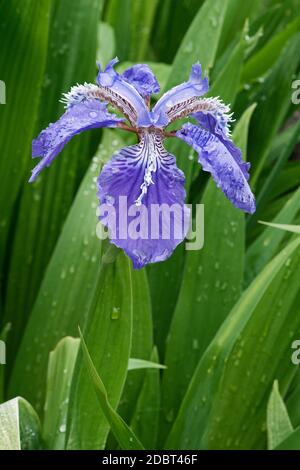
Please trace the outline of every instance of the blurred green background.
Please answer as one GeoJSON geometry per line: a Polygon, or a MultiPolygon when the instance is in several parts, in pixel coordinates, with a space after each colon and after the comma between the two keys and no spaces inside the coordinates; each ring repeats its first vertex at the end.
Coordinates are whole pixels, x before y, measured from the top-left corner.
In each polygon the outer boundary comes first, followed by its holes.
{"type": "Polygon", "coordinates": [[[5,83],[6,104],[0,104],[0,290],[1,338],[6,344],[6,365],[0,364],[0,449],[137,449],[300,449],[300,375],[297,361],[292,362],[292,344],[300,338],[300,152],[299,89],[300,39],[300,0],[76,0],[0,0],[0,80],[5,83]],[[102,166],[114,151],[134,140],[120,131],[96,130],[74,138],[33,186],[27,183],[33,165],[30,142],[42,129],[62,115],[61,95],[76,83],[95,82],[97,59],[103,65],[117,55],[120,60],[120,71],[135,63],[148,63],[157,75],[163,91],[187,79],[191,65],[199,60],[210,79],[210,94],[230,103],[236,116],[232,136],[252,165],[250,183],[257,199],[257,212],[249,218],[233,207],[201,169],[194,154],[181,142],[166,142],[186,176],[187,202],[205,204],[205,242],[203,250],[187,252],[181,244],[169,260],[135,272],[124,253],[116,255],[96,237],[97,207],[95,180],[102,166]],[[80,347],[79,324],[88,347],[80,347]]]}

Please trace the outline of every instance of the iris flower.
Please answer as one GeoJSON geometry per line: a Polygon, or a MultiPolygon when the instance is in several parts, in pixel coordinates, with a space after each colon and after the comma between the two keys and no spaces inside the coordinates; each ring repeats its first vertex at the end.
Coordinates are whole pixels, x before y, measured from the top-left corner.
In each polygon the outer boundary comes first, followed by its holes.
{"type": "MultiPolygon", "coordinates": [[[[132,260],[135,268],[141,268],[146,264],[164,260],[170,256],[175,248],[185,237],[187,230],[186,224],[181,222],[189,217],[189,210],[185,204],[184,174],[176,165],[175,157],[164,148],[164,138],[172,136],[181,139],[196,151],[203,170],[209,172],[218,186],[234,206],[249,213],[255,212],[255,199],[248,184],[249,174],[249,163],[244,162],[240,151],[231,140],[229,127],[232,120],[229,107],[217,98],[199,98],[209,90],[208,77],[203,77],[201,65],[197,63],[192,66],[188,81],[174,87],[164,94],[151,110],[150,105],[151,95],[159,92],[160,88],[155,75],[146,64],[138,64],[128,69],[122,74],[116,73],[114,66],[118,62],[117,58],[108,63],[103,71],[100,66],[96,84],[75,85],[63,98],[67,110],[56,123],[50,124],[32,143],[32,157],[42,157],[37,166],[33,169],[30,182],[34,181],[44,167],[49,166],[58,154],[73,136],[89,129],[106,127],[122,129],[137,133],[140,143],[124,148],[112,156],[111,160],[105,164],[98,178],[98,197],[101,205],[114,205],[117,215],[121,215],[120,197],[126,197],[128,207],[132,206],[138,209],[142,205],[148,209],[151,205],[178,206],[185,217],[177,219],[179,212],[173,214],[173,224],[183,226],[179,236],[163,236],[161,226],[154,237],[129,237],[121,233],[121,227],[117,224],[117,228],[113,231],[112,218],[101,215],[100,219],[108,229],[112,243],[124,250],[132,260]],[[165,129],[175,120],[191,117],[194,123],[187,122],[177,131],[169,132],[165,129]],[[124,118],[119,117],[107,108],[108,104],[121,112],[124,118]]],[[[151,218],[148,213],[142,225],[151,225],[151,218]]]]}

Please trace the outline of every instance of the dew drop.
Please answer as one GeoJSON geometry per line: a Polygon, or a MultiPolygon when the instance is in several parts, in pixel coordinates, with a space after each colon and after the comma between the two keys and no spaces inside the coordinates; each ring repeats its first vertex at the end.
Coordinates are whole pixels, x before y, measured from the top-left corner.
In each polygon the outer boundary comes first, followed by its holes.
{"type": "Polygon", "coordinates": [[[120,307],[113,307],[111,314],[111,319],[113,319],[114,320],[119,319],[120,313],[120,307]]]}
{"type": "Polygon", "coordinates": [[[62,424],[61,426],[60,424],[59,430],[61,433],[65,433],[66,431],[66,424],[62,424]]]}

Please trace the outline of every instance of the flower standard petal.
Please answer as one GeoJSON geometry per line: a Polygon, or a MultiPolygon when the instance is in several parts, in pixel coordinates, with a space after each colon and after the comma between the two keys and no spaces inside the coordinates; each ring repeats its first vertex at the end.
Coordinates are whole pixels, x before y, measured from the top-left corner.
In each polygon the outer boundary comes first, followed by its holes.
{"type": "Polygon", "coordinates": [[[124,250],[132,260],[135,268],[140,268],[147,264],[167,259],[172,253],[176,246],[182,241],[186,234],[188,226],[189,212],[184,203],[185,194],[183,173],[177,168],[174,157],[165,150],[162,144],[162,137],[160,133],[144,131],[141,135],[140,143],[123,149],[113,156],[112,160],[105,165],[98,179],[98,194],[101,212],[100,221],[108,227],[111,242],[124,250]],[[133,232],[129,229],[139,217],[139,233],[133,232]],[[110,211],[111,206],[114,212],[111,217],[105,215],[110,211]]]}
{"type": "Polygon", "coordinates": [[[229,139],[215,133],[210,132],[193,124],[187,123],[176,133],[177,137],[183,140],[191,146],[198,154],[203,170],[210,172],[218,187],[220,187],[228,199],[238,208],[250,213],[255,212],[255,199],[247,182],[249,166],[241,160],[240,151],[229,139]]]}
{"type": "Polygon", "coordinates": [[[114,66],[118,61],[117,57],[110,62],[102,72],[100,65],[99,66],[99,72],[97,78],[97,82],[99,87],[98,92],[98,98],[108,102],[114,106],[122,112],[133,126],[151,126],[152,124],[150,114],[143,98],[132,84],[128,83],[122,76],[115,71],[114,66]]]}
{"type": "Polygon", "coordinates": [[[137,64],[125,70],[122,75],[122,78],[133,86],[143,98],[149,98],[152,94],[159,93],[160,87],[158,82],[154,74],[148,65],[144,64],[137,64]]]}
{"type": "Polygon", "coordinates": [[[164,114],[167,118],[167,123],[169,123],[186,115],[186,111],[189,105],[197,100],[201,96],[207,92],[209,88],[207,77],[203,78],[202,75],[202,69],[200,64],[194,64],[192,67],[189,80],[171,89],[162,96],[153,108],[153,113],[159,115],[164,114]]]}
{"type": "Polygon", "coordinates": [[[81,99],[75,104],[69,104],[67,111],[63,114],[59,120],[54,123],[49,125],[46,129],[42,131],[32,144],[32,155],[34,158],[39,156],[43,158],[33,170],[29,181],[33,182],[43,168],[50,165],[53,160],[74,135],[89,129],[105,127],[116,127],[123,119],[109,113],[106,108],[106,105],[95,99],[81,99]]]}

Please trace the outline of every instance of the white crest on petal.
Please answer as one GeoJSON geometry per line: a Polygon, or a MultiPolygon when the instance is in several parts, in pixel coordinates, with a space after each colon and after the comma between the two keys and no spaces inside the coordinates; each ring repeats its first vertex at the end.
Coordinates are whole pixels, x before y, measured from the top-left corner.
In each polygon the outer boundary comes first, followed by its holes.
{"type": "Polygon", "coordinates": [[[67,109],[74,105],[82,102],[88,99],[92,99],[97,97],[97,95],[99,88],[97,85],[85,82],[83,85],[78,84],[72,87],[68,93],[64,93],[62,99],[59,101],[64,104],[67,109]]]}
{"type": "Polygon", "coordinates": [[[230,109],[230,106],[225,104],[219,97],[210,97],[199,100],[196,106],[193,107],[191,114],[197,112],[202,112],[203,114],[207,114],[211,115],[215,118],[218,125],[222,130],[227,137],[231,136],[230,124],[235,121],[233,118],[233,114],[230,109]]]}

